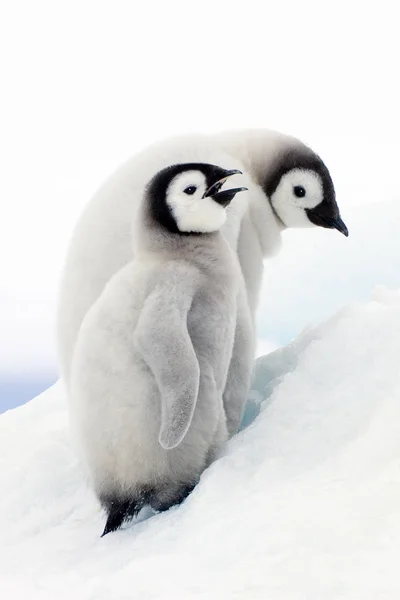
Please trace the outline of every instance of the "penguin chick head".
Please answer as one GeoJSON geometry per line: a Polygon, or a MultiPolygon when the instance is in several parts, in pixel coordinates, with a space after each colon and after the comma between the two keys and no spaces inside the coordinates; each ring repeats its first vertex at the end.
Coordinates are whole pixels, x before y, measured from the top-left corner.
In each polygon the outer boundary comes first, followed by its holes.
{"type": "Polygon", "coordinates": [[[226,219],[226,208],[238,192],[248,190],[243,187],[220,190],[230,176],[237,174],[243,174],[238,170],[227,170],[215,165],[203,163],[187,163],[169,166],[158,173],[150,183],[147,189],[147,197],[150,204],[150,212],[153,220],[171,233],[186,234],[210,233],[221,228],[226,219]]]}
{"type": "Polygon", "coordinates": [[[286,227],[303,227],[318,226],[337,230],[348,237],[348,230],[340,215],[339,209],[336,201],[334,186],[329,172],[322,160],[307,147],[293,149],[279,157],[271,177],[265,185],[265,189],[275,213],[286,227]]]}

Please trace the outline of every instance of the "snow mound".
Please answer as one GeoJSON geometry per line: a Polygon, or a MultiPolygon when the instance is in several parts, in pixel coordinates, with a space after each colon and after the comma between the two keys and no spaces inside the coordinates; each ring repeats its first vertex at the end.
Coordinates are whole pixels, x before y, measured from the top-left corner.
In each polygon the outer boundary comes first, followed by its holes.
{"type": "Polygon", "coordinates": [[[322,325],[301,335],[292,345],[258,361],[252,395],[254,405],[261,396],[269,399],[261,405],[259,417],[229,443],[223,456],[205,472],[198,487],[181,506],[100,539],[104,518],[85,482],[70,442],[64,394],[59,384],[25,406],[0,416],[0,595],[6,599],[142,600],[241,599],[262,600],[399,599],[398,559],[400,548],[400,379],[397,373],[400,353],[400,292],[378,291],[369,304],[350,306],[322,325]]]}

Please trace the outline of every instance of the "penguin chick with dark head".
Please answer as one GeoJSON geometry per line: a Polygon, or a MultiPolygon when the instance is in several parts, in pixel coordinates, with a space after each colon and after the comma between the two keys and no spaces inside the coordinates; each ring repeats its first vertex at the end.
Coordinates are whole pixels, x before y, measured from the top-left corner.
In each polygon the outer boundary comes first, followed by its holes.
{"type": "MultiPolygon", "coordinates": [[[[115,530],[147,504],[159,512],[181,502],[196,484],[202,472],[215,457],[228,436],[225,411],[222,398],[232,353],[237,315],[237,297],[245,289],[237,257],[219,231],[226,219],[226,208],[237,193],[247,190],[242,187],[222,189],[227,179],[241,171],[224,169],[210,164],[191,163],[174,165],[161,170],[148,185],[136,216],[134,242],[134,259],[114,275],[87,314],[80,329],[71,371],[71,416],[95,491],[107,514],[107,520],[103,535],[115,530]]],[[[252,338],[252,321],[248,316],[248,336],[252,338]]]]}
{"type": "Polygon", "coordinates": [[[334,186],[329,171],[319,156],[304,147],[304,149],[298,148],[281,154],[275,164],[275,171],[270,178],[263,182],[263,187],[278,218],[285,227],[308,227],[314,225],[337,230],[347,237],[349,232],[341,217],[335,196],[334,186]]]}

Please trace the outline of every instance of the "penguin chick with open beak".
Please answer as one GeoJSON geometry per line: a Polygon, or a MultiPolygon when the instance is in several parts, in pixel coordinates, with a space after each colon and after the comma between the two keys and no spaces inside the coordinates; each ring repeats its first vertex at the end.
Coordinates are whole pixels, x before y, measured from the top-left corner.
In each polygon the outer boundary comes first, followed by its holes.
{"type": "MultiPolygon", "coordinates": [[[[103,535],[116,530],[147,505],[160,512],[183,501],[197,483],[203,470],[213,461],[228,438],[227,419],[223,399],[233,348],[240,301],[246,294],[237,255],[219,230],[225,222],[227,206],[244,187],[222,189],[228,178],[241,172],[201,163],[171,165],[155,175],[144,192],[135,222],[134,259],[114,275],[87,314],[80,329],[72,363],[70,393],[71,417],[96,494],[108,515],[103,535]]],[[[241,335],[252,344],[253,324],[249,313],[241,335]]],[[[250,359],[243,385],[249,386],[252,363],[250,359]]]]}

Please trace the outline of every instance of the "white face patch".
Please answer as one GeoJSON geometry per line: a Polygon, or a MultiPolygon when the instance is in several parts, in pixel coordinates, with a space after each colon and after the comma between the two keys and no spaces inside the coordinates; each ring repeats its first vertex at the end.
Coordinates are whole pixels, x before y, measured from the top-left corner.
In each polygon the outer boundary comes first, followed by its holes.
{"type": "Polygon", "coordinates": [[[323,188],[320,176],[314,170],[300,169],[292,169],[282,177],[275,191],[271,197],[271,202],[278,216],[287,227],[310,227],[315,225],[308,219],[305,209],[313,209],[323,201],[323,188]]]}
{"type": "Polygon", "coordinates": [[[192,170],[179,174],[173,179],[168,187],[166,195],[166,201],[172,213],[177,225],[178,229],[183,232],[195,232],[206,233],[215,231],[221,228],[226,219],[226,209],[220,205],[210,197],[202,198],[207,188],[207,184],[205,176],[200,171],[192,170]]]}

